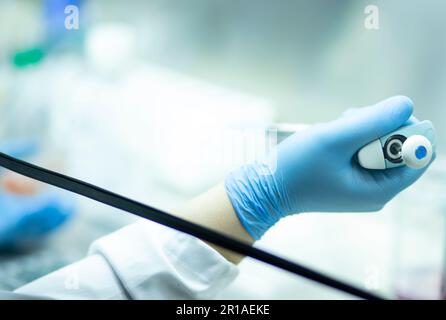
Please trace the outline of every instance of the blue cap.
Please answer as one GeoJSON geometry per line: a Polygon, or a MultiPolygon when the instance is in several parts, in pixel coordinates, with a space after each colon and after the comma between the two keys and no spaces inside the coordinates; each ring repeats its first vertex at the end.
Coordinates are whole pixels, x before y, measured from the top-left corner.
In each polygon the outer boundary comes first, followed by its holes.
{"type": "Polygon", "coordinates": [[[420,160],[426,157],[427,153],[427,149],[423,146],[418,146],[415,152],[415,154],[416,158],[420,160]]]}

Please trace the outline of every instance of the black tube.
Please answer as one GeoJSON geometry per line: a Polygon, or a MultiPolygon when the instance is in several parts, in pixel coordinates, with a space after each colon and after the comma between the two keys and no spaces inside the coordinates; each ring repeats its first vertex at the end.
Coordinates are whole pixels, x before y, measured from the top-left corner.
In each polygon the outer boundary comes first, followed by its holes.
{"type": "Polygon", "coordinates": [[[364,299],[382,300],[382,298],[374,294],[318,272],[301,265],[265,251],[251,246],[243,242],[207,228],[172,215],[155,208],[114,193],[83,181],[43,168],[37,166],[2,153],[0,153],[0,166],[33,179],[61,188],[144,218],[185,233],[235,252],[255,259],[319,283],[364,299]]]}

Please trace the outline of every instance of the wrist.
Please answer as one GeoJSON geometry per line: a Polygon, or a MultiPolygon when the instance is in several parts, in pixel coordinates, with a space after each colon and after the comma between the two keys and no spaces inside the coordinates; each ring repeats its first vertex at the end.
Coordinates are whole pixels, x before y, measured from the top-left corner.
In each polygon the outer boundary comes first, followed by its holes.
{"type": "Polygon", "coordinates": [[[243,166],[228,174],[225,180],[225,188],[234,210],[243,227],[256,240],[260,239],[267,230],[283,217],[285,212],[282,199],[284,192],[283,185],[277,178],[273,172],[263,163],[257,162],[252,164],[243,166]]]}

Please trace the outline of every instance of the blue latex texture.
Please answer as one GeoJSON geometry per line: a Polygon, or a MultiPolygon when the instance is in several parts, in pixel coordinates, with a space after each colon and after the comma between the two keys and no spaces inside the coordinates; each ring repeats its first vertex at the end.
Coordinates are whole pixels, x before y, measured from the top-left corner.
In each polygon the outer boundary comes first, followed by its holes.
{"type": "MultiPolygon", "coordinates": [[[[52,189],[45,189],[35,195],[28,195],[14,194],[3,191],[0,194],[0,250],[7,251],[34,246],[49,235],[51,233],[56,230],[74,214],[75,210],[75,206],[73,198],[59,191],[52,189]]],[[[4,144],[0,147],[0,151],[15,157],[26,160],[25,158],[37,152],[38,147],[35,142],[27,140],[16,140],[4,144]]],[[[2,174],[4,169],[1,169],[2,174]]]]}
{"type": "Polygon", "coordinates": [[[243,226],[254,239],[258,239],[281,218],[292,214],[308,212],[367,212],[378,211],[397,194],[412,184],[424,173],[427,168],[416,170],[405,166],[386,170],[366,170],[357,163],[356,154],[364,146],[404,125],[417,122],[416,118],[412,116],[413,104],[409,98],[402,96],[395,96],[372,106],[347,110],[339,119],[326,123],[316,124],[303,131],[295,133],[277,146],[266,159],[242,167],[230,173],[225,180],[225,188],[235,211],[243,226]]]}

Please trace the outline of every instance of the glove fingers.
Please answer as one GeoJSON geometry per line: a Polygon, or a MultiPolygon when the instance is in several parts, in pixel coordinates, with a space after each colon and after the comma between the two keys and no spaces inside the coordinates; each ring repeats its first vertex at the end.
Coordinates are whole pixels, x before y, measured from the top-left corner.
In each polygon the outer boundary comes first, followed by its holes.
{"type": "Polygon", "coordinates": [[[333,130],[333,138],[339,146],[342,146],[344,151],[350,156],[356,152],[362,147],[371,142],[397,129],[405,124],[409,121],[416,121],[416,119],[411,117],[413,109],[413,103],[409,98],[402,96],[396,96],[383,101],[375,105],[358,109],[354,111],[352,109],[339,119],[335,121],[328,126],[330,131],[333,130]]]}
{"type": "MultiPolygon", "coordinates": [[[[371,171],[371,174],[374,175],[374,179],[378,182],[380,188],[384,195],[390,196],[391,198],[414,183],[423,175],[430,165],[434,160],[436,156],[434,154],[432,159],[428,166],[421,169],[413,169],[405,166],[381,171],[371,171]]],[[[391,199],[386,199],[386,202],[391,199]]]]}
{"type": "MultiPolygon", "coordinates": [[[[350,108],[348,109],[342,113],[341,117],[351,117],[356,115],[361,112],[361,109],[363,108],[350,108]]],[[[411,115],[404,125],[408,125],[413,124],[420,122],[420,120],[416,117],[413,115],[411,115]]]]}

